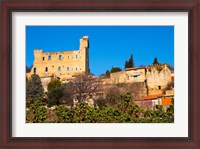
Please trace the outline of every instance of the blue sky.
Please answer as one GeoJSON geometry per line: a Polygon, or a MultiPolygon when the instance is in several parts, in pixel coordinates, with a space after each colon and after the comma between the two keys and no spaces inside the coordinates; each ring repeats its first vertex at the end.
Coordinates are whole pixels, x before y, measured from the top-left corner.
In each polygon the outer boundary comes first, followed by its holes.
{"type": "Polygon", "coordinates": [[[43,49],[43,51],[48,52],[68,50],[79,50],[79,41],[83,36],[88,35],[90,44],[89,55],[89,61],[90,71],[96,75],[100,75],[106,72],[107,68],[109,70],[113,67],[119,67],[124,69],[124,65],[125,61],[129,59],[131,54],[133,55],[135,66],[146,65],[152,64],[155,57],[157,57],[159,62],[164,63],[168,63],[172,66],[174,66],[174,26],[26,26],[26,65],[30,67],[33,63],[34,57],[33,53],[34,49],[43,49]]]}

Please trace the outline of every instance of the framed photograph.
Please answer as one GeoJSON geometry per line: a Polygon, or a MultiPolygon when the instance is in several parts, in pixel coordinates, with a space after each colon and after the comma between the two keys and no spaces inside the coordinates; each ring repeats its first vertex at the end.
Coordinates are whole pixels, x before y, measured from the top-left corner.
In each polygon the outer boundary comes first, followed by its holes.
{"type": "Polygon", "coordinates": [[[105,1],[91,0],[61,1],[36,0],[20,1],[5,1],[1,2],[1,90],[1,112],[0,127],[1,139],[0,144],[1,148],[107,148],[186,148],[199,149],[200,132],[199,121],[200,105],[198,100],[199,82],[199,1],[194,0],[188,1],[183,0],[171,1],[105,1]]]}

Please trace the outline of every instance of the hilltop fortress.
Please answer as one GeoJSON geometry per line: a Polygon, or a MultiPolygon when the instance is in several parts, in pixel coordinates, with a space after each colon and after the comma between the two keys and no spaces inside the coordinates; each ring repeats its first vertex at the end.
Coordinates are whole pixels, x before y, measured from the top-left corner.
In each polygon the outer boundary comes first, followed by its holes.
{"type": "Polygon", "coordinates": [[[59,52],[44,52],[40,49],[34,50],[34,61],[33,66],[30,72],[31,73],[27,73],[27,76],[29,79],[32,74],[36,74],[40,76],[42,82],[44,87],[45,88],[52,78],[58,78],[62,81],[68,80],[69,79],[76,75],[85,73],[88,74],[90,73],[89,66],[89,37],[85,36],[80,39],[80,46],[79,50],[75,50],[59,52]]]}
{"type": "MultiPolygon", "coordinates": [[[[66,51],[60,52],[44,52],[40,49],[38,50],[34,50],[34,61],[33,66],[30,72],[26,74],[27,78],[30,78],[32,74],[36,74],[40,77],[45,91],[47,91],[47,86],[49,82],[53,79],[59,79],[63,83],[67,82],[72,79],[77,75],[84,74],[90,74],[89,63],[89,36],[83,36],[80,40],[80,46],[79,50],[66,51]]],[[[158,64],[160,65],[141,67],[128,68],[124,70],[119,72],[111,73],[109,77],[104,78],[100,77],[102,84],[106,86],[119,84],[122,83],[131,83],[140,84],[140,88],[143,88],[141,96],[153,94],[161,94],[163,91],[172,80],[173,75],[169,69],[166,64],[158,64]]]]}

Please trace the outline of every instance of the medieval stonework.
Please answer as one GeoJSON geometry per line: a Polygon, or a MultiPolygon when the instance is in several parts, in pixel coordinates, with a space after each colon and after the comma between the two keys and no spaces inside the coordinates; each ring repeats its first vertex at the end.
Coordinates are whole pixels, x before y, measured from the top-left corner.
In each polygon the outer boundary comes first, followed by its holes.
{"type": "Polygon", "coordinates": [[[161,65],[157,66],[140,67],[128,68],[126,70],[118,72],[112,73],[110,74],[110,78],[106,78],[103,80],[103,84],[112,84],[125,83],[129,83],[144,82],[146,85],[148,92],[149,95],[154,94],[161,94],[166,87],[172,80],[172,74],[170,69],[165,65],[161,65]]]}
{"type": "Polygon", "coordinates": [[[155,68],[157,67],[153,67],[147,68],[147,72],[146,76],[148,89],[148,93],[151,94],[155,94],[162,93],[162,91],[168,84],[169,83],[172,81],[172,76],[171,71],[165,64],[162,69],[161,71],[160,69],[160,71],[155,68]]]}
{"type": "Polygon", "coordinates": [[[84,37],[80,39],[80,46],[79,50],[75,50],[59,52],[44,52],[42,49],[34,50],[34,61],[33,66],[31,70],[27,75],[28,79],[32,74],[36,74],[39,75],[42,81],[43,85],[48,84],[52,78],[58,78],[62,81],[68,80],[69,79],[76,75],[85,73],[89,73],[89,50],[89,43],[88,36],[84,36],[84,37]]]}

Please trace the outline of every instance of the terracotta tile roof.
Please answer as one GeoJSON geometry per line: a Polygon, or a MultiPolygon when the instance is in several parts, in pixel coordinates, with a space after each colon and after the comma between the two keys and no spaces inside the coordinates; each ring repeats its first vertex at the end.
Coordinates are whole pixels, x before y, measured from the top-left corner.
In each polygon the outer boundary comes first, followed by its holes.
{"type": "Polygon", "coordinates": [[[152,95],[148,95],[141,98],[139,99],[142,100],[150,100],[155,99],[159,97],[163,96],[163,94],[156,94],[152,95]]]}
{"type": "Polygon", "coordinates": [[[170,98],[162,98],[162,103],[163,107],[165,105],[172,105],[172,99],[170,98]]]}

